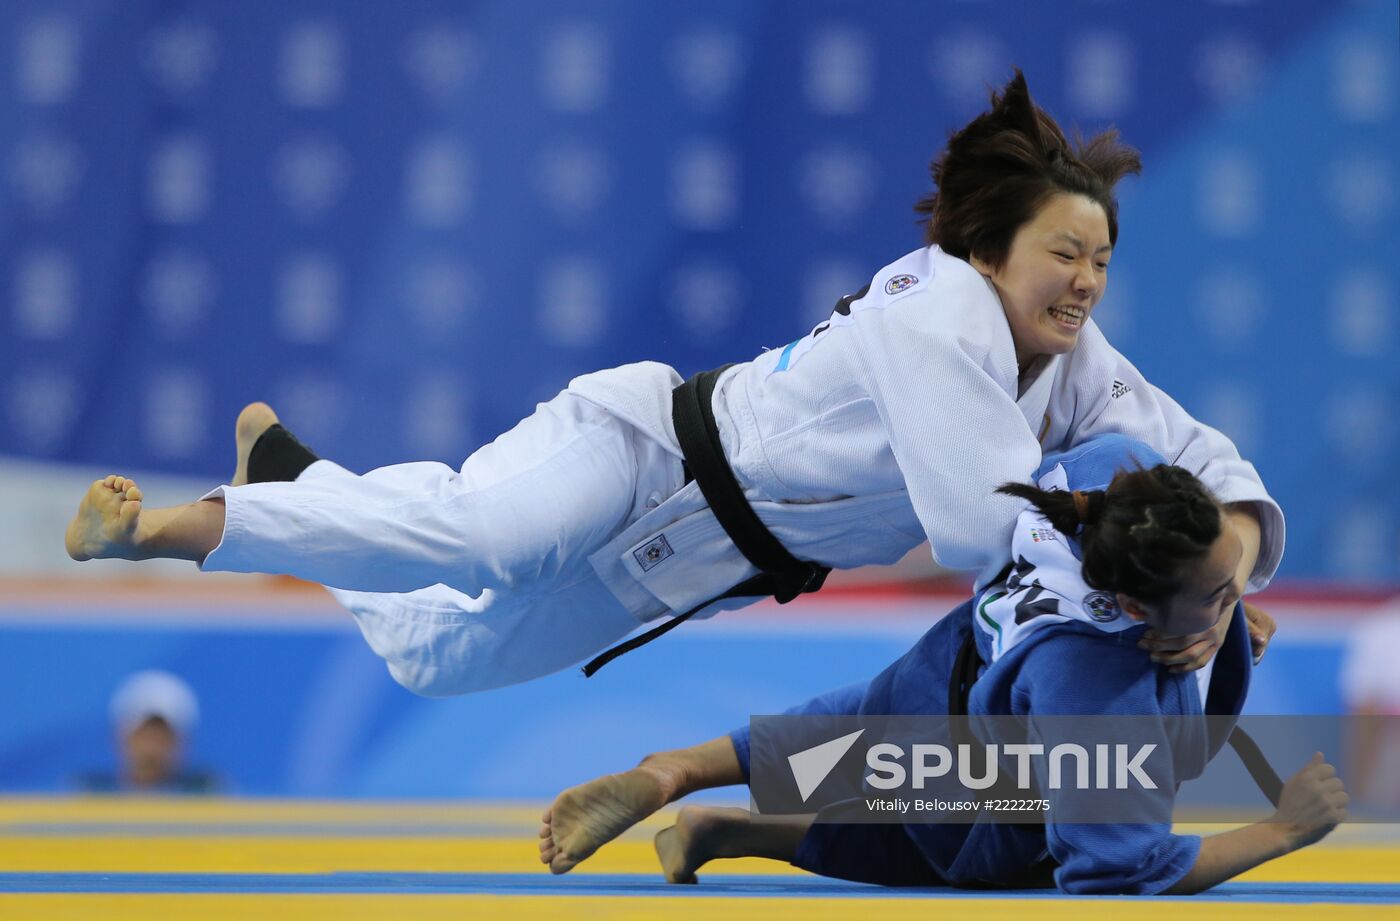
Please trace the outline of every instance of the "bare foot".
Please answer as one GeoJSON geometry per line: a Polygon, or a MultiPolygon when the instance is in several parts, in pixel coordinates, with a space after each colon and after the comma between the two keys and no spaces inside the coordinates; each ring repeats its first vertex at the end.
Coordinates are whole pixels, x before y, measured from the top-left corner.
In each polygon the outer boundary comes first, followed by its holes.
{"type": "Polygon", "coordinates": [[[564,791],[543,815],[540,833],[540,859],[556,874],[565,873],[590,856],[600,847],[658,810],[669,802],[678,782],[673,769],[663,763],[645,762],[638,767],[624,773],[608,775],[564,791]]]}
{"type": "Polygon", "coordinates": [[[236,471],[229,485],[236,486],[246,485],[248,481],[248,462],[253,447],[261,435],[269,428],[280,421],[268,403],[255,402],[247,405],[240,413],[236,422],[236,438],[237,454],[236,471]]]}
{"type": "Polygon", "coordinates": [[[133,480],[119,476],[109,476],[93,483],[80,503],[79,510],[67,529],[65,537],[66,549],[72,559],[79,561],[110,558],[137,559],[137,529],[142,503],[142,493],[133,480]]]}
{"type": "Polygon", "coordinates": [[[693,884],[697,882],[696,871],[711,859],[738,854],[725,845],[748,830],[751,824],[751,816],[747,810],[737,808],[703,807],[688,806],[681,809],[675,825],[662,830],[655,836],[654,845],[666,879],[670,883],[693,884]]]}

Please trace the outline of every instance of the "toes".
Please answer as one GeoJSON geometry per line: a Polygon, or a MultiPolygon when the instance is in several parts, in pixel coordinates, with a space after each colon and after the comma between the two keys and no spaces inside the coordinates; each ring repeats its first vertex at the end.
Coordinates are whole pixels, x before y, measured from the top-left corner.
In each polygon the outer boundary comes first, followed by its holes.
{"type": "Polygon", "coordinates": [[[129,477],[112,475],[103,480],[98,480],[97,485],[132,501],[140,501],[141,491],[136,486],[136,481],[129,477]]]}
{"type": "Polygon", "coordinates": [[[561,854],[556,854],[549,863],[551,873],[558,875],[567,873],[577,865],[578,861],[561,854]]]}
{"type": "Polygon", "coordinates": [[[98,481],[94,485],[115,493],[130,501],[138,501],[142,498],[142,494],[134,480],[120,475],[111,475],[102,480],[98,481]]]}
{"type": "Polygon", "coordinates": [[[129,536],[135,531],[142,506],[140,500],[141,492],[133,486],[127,492],[128,499],[120,505],[118,512],[118,519],[122,532],[129,536]]]}

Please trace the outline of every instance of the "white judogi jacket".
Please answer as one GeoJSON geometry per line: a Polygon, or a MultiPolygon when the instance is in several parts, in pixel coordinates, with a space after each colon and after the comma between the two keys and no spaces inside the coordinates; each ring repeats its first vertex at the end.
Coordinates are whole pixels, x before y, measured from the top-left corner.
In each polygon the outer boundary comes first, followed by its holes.
{"type": "MultiPolygon", "coordinates": [[[[716,388],[714,409],[726,455],[761,520],[795,556],[838,568],[894,562],[926,538],[936,561],[950,568],[980,570],[979,586],[1001,568],[1022,501],[993,492],[1003,482],[1028,480],[1046,450],[1064,450],[1098,433],[1117,432],[1139,439],[1196,475],[1225,503],[1254,502],[1259,512],[1263,542],[1249,589],[1264,587],[1278,567],[1284,544],[1284,518],[1252,466],[1221,433],[1200,423],[1149,382],[1087,320],[1074,351],[1037,362],[1020,382],[1011,331],[995,289],[970,264],[931,247],[914,252],[877,272],[867,290],[801,340],[725,371],[716,388]]],[[[612,593],[641,619],[687,610],[755,573],[709,511],[692,482],[631,525],[589,558],[593,568],[612,593]]],[[[669,366],[644,362],[576,378],[569,388],[680,454],[670,416],[670,391],[681,380],[669,366]]],[[[703,613],[742,606],[733,600],[703,613]]]]}

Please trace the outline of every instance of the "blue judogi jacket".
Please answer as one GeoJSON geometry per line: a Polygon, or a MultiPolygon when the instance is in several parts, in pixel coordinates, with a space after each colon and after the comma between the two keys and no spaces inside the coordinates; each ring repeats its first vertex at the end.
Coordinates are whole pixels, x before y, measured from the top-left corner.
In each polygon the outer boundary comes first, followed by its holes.
{"type": "MultiPolygon", "coordinates": [[[[1214,660],[1207,699],[1203,702],[1195,673],[1173,674],[1137,646],[1146,625],[1104,627],[1086,619],[1049,623],[998,654],[994,633],[974,626],[979,604],[989,602],[996,585],[939,620],[910,651],[869,682],[840,689],[787,711],[794,714],[914,715],[946,713],[955,657],[969,631],[974,634],[984,666],[968,697],[968,715],[1029,715],[1238,716],[1247,694],[1252,656],[1243,609],[1237,606],[1225,641],[1214,660]]],[[[1053,867],[1053,883],[1069,894],[1154,894],[1169,888],[1189,871],[1199,855],[1200,837],[1172,834],[1169,820],[1153,824],[1056,824],[1053,800],[1046,824],[1016,825],[994,823],[873,825],[814,823],[792,863],[819,874],[880,884],[1009,887],[1047,884],[1046,871],[1053,867]]],[[[1104,489],[1118,470],[1164,462],[1140,441],[1107,435],[1045,459],[1036,480],[1061,467],[1067,489],[1104,489]]],[[[1170,800],[1177,784],[1198,775],[1205,763],[1176,767],[1162,794],[1170,800]]],[[[730,733],[747,778],[749,767],[748,727],[730,733]]],[[[1212,757],[1225,741],[1225,734],[1214,735],[1203,748],[1212,757]]],[[[1065,543],[1078,555],[1077,544],[1067,536],[1065,543]]]]}

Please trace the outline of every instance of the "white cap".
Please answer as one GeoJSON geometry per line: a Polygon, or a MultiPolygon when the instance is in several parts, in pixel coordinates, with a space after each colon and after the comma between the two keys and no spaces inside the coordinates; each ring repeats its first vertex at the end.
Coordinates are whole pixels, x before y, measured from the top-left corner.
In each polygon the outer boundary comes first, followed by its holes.
{"type": "Polygon", "coordinates": [[[176,731],[182,734],[189,732],[198,722],[199,710],[197,700],[191,688],[180,678],[168,672],[157,670],[146,670],[131,675],[122,683],[114,694],[110,706],[111,718],[122,734],[128,733],[153,717],[160,717],[176,731]]]}

